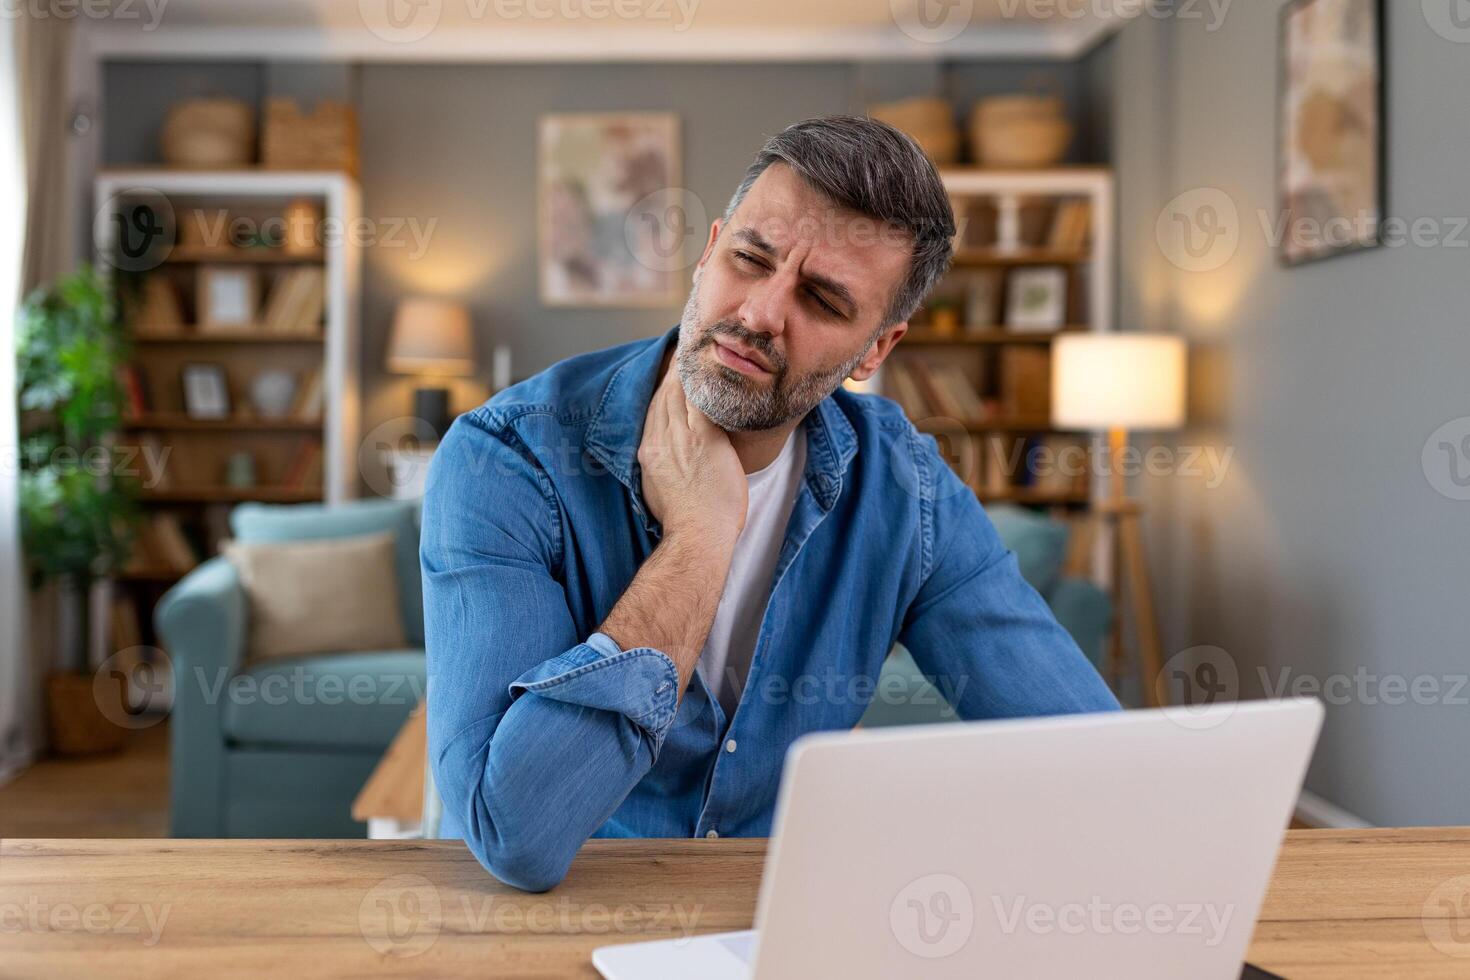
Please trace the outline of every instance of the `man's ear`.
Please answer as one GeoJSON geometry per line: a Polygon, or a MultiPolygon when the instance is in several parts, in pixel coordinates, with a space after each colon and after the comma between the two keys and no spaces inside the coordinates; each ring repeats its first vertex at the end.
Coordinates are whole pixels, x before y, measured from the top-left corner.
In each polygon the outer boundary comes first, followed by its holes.
{"type": "Polygon", "coordinates": [[[700,269],[706,264],[713,252],[715,246],[719,237],[722,226],[722,219],[717,218],[711,224],[708,239],[701,257],[696,264],[696,269],[700,269]]]}
{"type": "Polygon", "coordinates": [[[908,321],[903,321],[887,328],[881,333],[868,352],[849,375],[854,381],[865,381],[875,373],[900,339],[904,336],[908,328],[908,321]]]}

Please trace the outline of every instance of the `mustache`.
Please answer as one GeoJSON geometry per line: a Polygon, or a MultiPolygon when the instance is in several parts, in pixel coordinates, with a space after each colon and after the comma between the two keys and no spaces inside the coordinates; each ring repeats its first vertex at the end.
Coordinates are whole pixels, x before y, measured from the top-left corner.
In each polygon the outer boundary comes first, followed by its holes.
{"type": "Polygon", "coordinates": [[[709,327],[700,340],[697,349],[713,344],[716,335],[727,334],[764,355],[776,375],[783,376],[787,368],[786,360],[775,347],[767,335],[753,332],[736,321],[720,321],[709,327]]]}

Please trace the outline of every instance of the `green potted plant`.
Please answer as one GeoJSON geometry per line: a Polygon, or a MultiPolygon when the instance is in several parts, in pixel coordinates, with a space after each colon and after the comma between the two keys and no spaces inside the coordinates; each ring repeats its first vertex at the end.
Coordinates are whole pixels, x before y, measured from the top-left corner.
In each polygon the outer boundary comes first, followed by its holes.
{"type": "Polygon", "coordinates": [[[91,585],[126,561],[137,516],[136,481],[119,474],[112,439],[118,428],[123,394],[117,375],[127,349],[112,285],[105,275],[87,266],[29,295],[19,312],[16,329],[20,424],[20,499],[23,544],[33,589],[51,581],[57,583],[61,617],[72,625],[47,684],[49,726],[53,748],[62,753],[101,751],[118,746],[126,730],[111,724],[94,696],[88,654],[91,585]]]}

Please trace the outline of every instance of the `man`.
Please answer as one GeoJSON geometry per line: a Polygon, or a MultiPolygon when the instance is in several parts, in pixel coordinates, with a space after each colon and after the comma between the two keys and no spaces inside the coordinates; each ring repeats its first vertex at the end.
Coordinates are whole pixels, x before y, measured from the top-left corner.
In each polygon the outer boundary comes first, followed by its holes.
{"type": "Polygon", "coordinates": [[[769,834],[784,752],[804,732],[852,728],[864,713],[887,654],[900,640],[969,719],[1116,709],[1118,703],[1037,594],[1026,584],[974,496],[892,402],[841,390],[842,380],[871,378],[907,329],[907,319],[949,263],[955,221],[937,172],[909,138],[874,120],[840,117],[802,122],[768,140],[708,238],[680,324],[663,337],[572,358],[503,392],[456,421],[434,456],[425,503],[422,542],[428,660],[430,758],[445,810],[441,834],[459,838],[501,880],[533,892],[555,886],[587,837],[763,836],[769,834]]]}

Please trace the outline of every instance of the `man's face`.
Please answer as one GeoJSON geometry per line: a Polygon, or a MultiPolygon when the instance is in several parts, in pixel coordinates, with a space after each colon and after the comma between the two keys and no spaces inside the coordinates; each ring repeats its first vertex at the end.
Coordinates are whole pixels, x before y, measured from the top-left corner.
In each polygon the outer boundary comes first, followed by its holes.
{"type": "Polygon", "coordinates": [[[715,221],[681,320],[677,359],[686,398],[728,432],[772,429],[806,414],[849,376],[861,381],[872,375],[907,328],[904,322],[879,331],[893,295],[908,271],[913,240],[900,230],[833,204],[786,164],[775,163],[754,182],[728,223],[715,221]]]}

